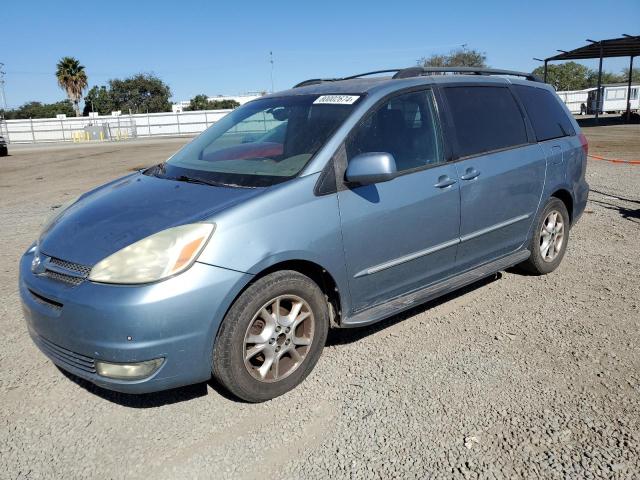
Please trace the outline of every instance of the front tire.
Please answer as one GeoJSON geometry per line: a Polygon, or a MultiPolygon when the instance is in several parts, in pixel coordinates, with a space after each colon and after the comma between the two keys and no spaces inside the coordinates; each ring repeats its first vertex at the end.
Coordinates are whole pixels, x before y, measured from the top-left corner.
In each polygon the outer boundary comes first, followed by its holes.
{"type": "Polygon", "coordinates": [[[300,384],[312,370],[319,359],[326,340],[329,326],[329,312],[327,302],[323,293],[316,283],[309,278],[295,271],[285,270],[266,275],[247,288],[234,303],[225,317],[215,342],[212,361],[212,372],[217,381],[237,397],[249,402],[261,402],[280,396],[300,384]]]}
{"type": "Polygon", "coordinates": [[[531,255],[521,266],[527,271],[535,275],[543,275],[554,271],[560,264],[565,254],[569,237],[570,219],[566,206],[559,198],[551,197],[537,218],[529,248],[531,255]]]}

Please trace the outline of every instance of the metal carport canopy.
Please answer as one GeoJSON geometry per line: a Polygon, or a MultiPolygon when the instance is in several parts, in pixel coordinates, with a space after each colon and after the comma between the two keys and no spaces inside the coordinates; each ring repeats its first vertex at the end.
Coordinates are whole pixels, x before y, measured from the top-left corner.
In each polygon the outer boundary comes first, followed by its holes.
{"type": "Polygon", "coordinates": [[[603,58],[614,57],[632,57],[640,55],[640,36],[628,36],[619,38],[604,40],[586,45],[582,47],[547,58],[545,61],[555,61],[581,59],[587,59],[600,58],[602,52],[603,58]]]}
{"type": "Polygon", "coordinates": [[[622,57],[630,57],[629,72],[627,95],[627,122],[630,118],[630,98],[631,82],[633,70],[633,63],[634,57],[640,55],[640,36],[633,36],[624,34],[622,37],[618,38],[596,41],[588,39],[589,44],[570,51],[558,50],[562,53],[554,56],[544,59],[544,81],[547,82],[547,65],[549,61],[555,61],[589,59],[599,58],[598,83],[597,87],[595,115],[597,120],[599,116],[600,105],[602,70],[602,64],[603,58],[622,57]]]}

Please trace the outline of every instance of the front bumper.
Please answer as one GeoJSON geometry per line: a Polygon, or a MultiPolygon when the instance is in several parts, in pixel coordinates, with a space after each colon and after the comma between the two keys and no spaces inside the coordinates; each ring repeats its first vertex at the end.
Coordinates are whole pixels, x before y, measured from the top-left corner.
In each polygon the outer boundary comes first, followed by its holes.
{"type": "Polygon", "coordinates": [[[148,285],[126,286],[99,284],[87,281],[76,286],[32,273],[30,268],[33,254],[27,253],[21,259],[19,285],[24,314],[31,337],[42,352],[61,368],[104,388],[129,393],[143,393],[163,390],[208,380],[211,374],[211,356],[215,334],[229,306],[251,275],[200,263],[196,263],[186,272],[164,281],[148,285]],[[140,380],[119,380],[102,377],[95,372],[95,361],[100,360],[115,363],[134,363],[164,357],[163,365],[150,377],[140,380]]]}

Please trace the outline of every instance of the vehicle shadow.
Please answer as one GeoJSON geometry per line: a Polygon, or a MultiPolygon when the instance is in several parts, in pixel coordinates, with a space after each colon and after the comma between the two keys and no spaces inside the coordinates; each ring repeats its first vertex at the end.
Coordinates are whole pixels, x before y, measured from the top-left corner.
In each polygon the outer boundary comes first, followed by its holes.
{"type": "Polygon", "coordinates": [[[368,336],[386,329],[411,317],[419,314],[452,300],[463,296],[473,291],[483,287],[501,278],[503,274],[498,273],[480,280],[467,286],[428,302],[419,305],[394,316],[376,323],[369,326],[349,329],[331,329],[327,339],[326,346],[336,346],[348,344],[358,341],[368,336]]]}
{"type": "MultiPolygon", "coordinates": [[[[127,408],[139,409],[154,408],[191,400],[208,395],[208,387],[227,400],[242,403],[246,403],[230,394],[211,377],[210,381],[164,391],[142,394],[128,394],[105,389],[58,367],[64,376],[89,392],[103,399],[127,408]]],[[[331,329],[327,339],[326,346],[337,346],[353,343],[407,319],[487,285],[501,278],[502,274],[498,273],[434,300],[417,306],[399,314],[369,326],[351,329],[331,329]]]]}
{"type": "Polygon", "coordinates": [[[81,387],[93,394],[103,399],[128,408],[141,409],[154,408],[177,403],[187,401],[207,395],[207,383],[201,383],[159,392],[140,394],[129,394],[107,390],[62,369],[58,367],[58,369],[69,379],[81,387]]]}

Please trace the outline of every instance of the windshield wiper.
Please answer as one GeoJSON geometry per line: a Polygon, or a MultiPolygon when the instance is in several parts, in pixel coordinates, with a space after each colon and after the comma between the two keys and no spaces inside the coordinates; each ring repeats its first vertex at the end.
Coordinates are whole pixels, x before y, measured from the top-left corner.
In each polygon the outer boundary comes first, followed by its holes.
{"type": "Polygon", "coordinates": [[[238,184],[222,182],[203,178],[184,175],[174,176],[176,177],[166,176],[166,163],[160,163],[149,168],[142,173],[165,179],[189,183],[201,184],[203,185],[223,187],[251,188],[253,187],[238,184]]]}
{"type": "Polygon", "coordinates": [[[184,175],[180,175],[176,177],[165,177],[168,179],[182,182],[200,184],[212,186],[220,186],[224,187],[231,186],[225,183],[212,180],[205,179],[197,177],[192,177],[184,175]]]}

